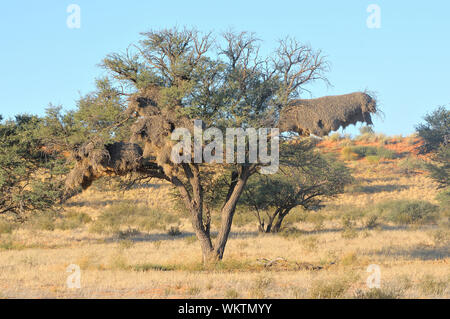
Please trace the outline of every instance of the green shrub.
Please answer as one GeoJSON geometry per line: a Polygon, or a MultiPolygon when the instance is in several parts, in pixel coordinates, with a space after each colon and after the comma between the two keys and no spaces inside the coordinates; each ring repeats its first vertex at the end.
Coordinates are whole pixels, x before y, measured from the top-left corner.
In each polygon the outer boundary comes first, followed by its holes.
{"type": "Polygon", "coordinates": [[[379,216],[375,214],[368,214],[365,219],[364,222],[364,227],[369,228],[367,229],[372,229],[376,228],[379,224],[379,216]]]}
{"type": "Polygon", "coordinates": [[[181,234],[181,232],[178,226],[171,226],[168,231],[168,235],[171,236],[180,236],[181,234]]]}
{"type": "Polygon", "coordinates": [[[448,188],[443,191],[442,191],[436,196],[436,200],[438,201],[441,208],[441,210],[444,216],[449,216],[450,214],[450,188],[448,188]]]}
{"type": "Polygon", "coordinates": [[[416,200],[397,200],[378,204],[375,210],[387,220],[397,224],[422,224],[436,221],[439,215],[438,212],[438,206],[432,204],[426,201],[416,200]]]}
{"type": "Polygon", "coordinates": [[[450,111],[444,106],[440,106],[435,110],[424,117],[426,123],[422,123],[416,126],[416,129],[419,135],[425,140],[424,149],[425,152],[429,152],[437,149],[445,142],[448,137],[450,133],[449,125],[450,121],[450,111]]]}

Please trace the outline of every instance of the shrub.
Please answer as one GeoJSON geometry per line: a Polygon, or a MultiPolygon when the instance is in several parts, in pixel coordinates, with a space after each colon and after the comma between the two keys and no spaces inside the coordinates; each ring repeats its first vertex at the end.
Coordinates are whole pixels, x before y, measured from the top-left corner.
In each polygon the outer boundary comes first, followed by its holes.
{"type": "Polygon", "coordinates": [[[424,149],[425,152],[429,152],[438,149],[441,145],[447,141],[450,135],[450,111],[443,106],[439,106],[434,112],[428,114],[424,117],[425,123],[417,125],[416,129],[419,135],[425,140],[424,149]]]}
{"type": "Polygon", "coordinates": [[[448,214],[450,211],[450,188],[448,188],[443,191],[442,191],[436,196],[436,200],[438,201],[440,206],[444,213],[444,214],[448,214]]]}
{"type": "Polygon", "coordinates": [[[397,224],[420,224],[437,221],[438,213],[438,207],[426,201],[416,200],[397,200],[379,204],[376,208],[376,211],[389,221],[393,222],[397,224]]]}
{"type": "Polygon", "coordinates": [[[171,226],[168,231],[168,235],[173,236],[177,236],[181,235],[181,232],[178,226],[171,226]]]}
{"type": "Polygon", "coordinates": [[[368,214],[364,221],[364,227],[369,228],[367,229],[372,229],[376,228],[379,224],[378,222],[379,218],[379,216],[375,214],[368,214]]]}

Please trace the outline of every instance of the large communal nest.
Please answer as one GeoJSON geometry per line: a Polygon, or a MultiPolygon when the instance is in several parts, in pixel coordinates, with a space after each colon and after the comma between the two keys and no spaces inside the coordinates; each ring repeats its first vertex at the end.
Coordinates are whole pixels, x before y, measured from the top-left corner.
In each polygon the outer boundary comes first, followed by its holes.
{"type": "Polygon", "coordinates": [[[171,152],[174,144],[179,143],[176,141],[172,141],[171,136],[175,128],[186,128],[193,134],[193,121],[183,116],[178,111],[182,109],[179,105],[172,108],[162,107],[159,105],[160,95],[160,89],[155,86],[149,86],[132,95],[128,102],[127,112],[129,116],[133,115],[137,118],[131,127],[131,137],[130,142],[134,143],[138,143],[143,146],[143,157],[149,159],[156,160],[157,165],[164,168],[166,174],[171,175],[174,167],[171,161],[171,152]]]}
{"type": "Polygon", "coordinates": [[[142,165],[142,150],[137,144],[118,142],[104,145],[100,142],[92,141],[82,145],[74,150],[72,155],[76,162],[75,166],[68,175],[66,179],[66,188],[70,190],[75,188],[81,185],[84,190],[91,185],[94,180],[100,177],[115,175],[122,176],[139,169],[142,165]]]}
{"type": "Polygon", "coordinates": [[[358,92],[349,94],[323,97],[315,99],[300,99],[292,101],[288,106],[283,109],[280,115],[279,127],[281,131],[293,131],[303,135],[308,135],[313,134],[319,136],[327,135],[332,131],[337,131],[340,127],[344,128],[358,122],[363,122],[369,125],[373,124],[372,123],[371,113],[377,113],[377,107],[376,100],[366,93],[358,92]]]}

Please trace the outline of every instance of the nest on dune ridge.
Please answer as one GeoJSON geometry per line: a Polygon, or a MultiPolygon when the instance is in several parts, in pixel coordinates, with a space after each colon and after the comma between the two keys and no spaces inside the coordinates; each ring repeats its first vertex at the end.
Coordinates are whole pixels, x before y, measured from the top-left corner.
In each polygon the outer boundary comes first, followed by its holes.
{"type": "Polygon", "coordinates": [[[369,125],[372,124],[371,114],[377,112],[377,104],[375,99],[366,93],[359,92],[334,96],[329,96],[313,99],[302,99],[294,100],[286,107],[282,111],[280,115],[279,125],[280,131],[294,131],[302,135],[308,135],[313,134],[319,136],[323,136],[342,127],[343,128],[358,122],[363,122],[369,125]]]}
{"type": "Polygon", "coordinates": [[[95,179],[103,176],[116,175],[122,176],[139,169],[142,165],[142,150],[137,144],[118,142],[105,145],[95,141],[91,141],[80,146],[73,151],[73,156],[76,161],[75,165],[66,178],[66,188],[70,190],[75,188],[81,185],[83,189],[88,188],[95,179]]]}

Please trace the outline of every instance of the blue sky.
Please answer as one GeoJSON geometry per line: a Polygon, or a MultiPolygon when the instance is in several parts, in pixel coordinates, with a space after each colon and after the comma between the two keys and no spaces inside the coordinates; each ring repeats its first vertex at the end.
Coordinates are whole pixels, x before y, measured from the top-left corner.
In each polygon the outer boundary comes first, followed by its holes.
{"type": "Polygon", "coordinates": [[[319,83],[311,87],[313,97],[347,93],[365,89],[376,92],[384,117],[375,119],[375,130],[392,135],[413,133],[415,124],[422,120],[423,115],[441,105],[450,105],[449,83],[450,67],[450,2],[446,1],[304,1],[300,0],[256,1],[231,0],[223,1],[106,1],[94,0],[48,1],[2,1],[0,8],[0,114],[7,117],[20,113],[42,114],[49,103],[62,105],[67,109],[73,108],[78,98],[94,89],[94,79],[105,74],[97,65],[106,54],[123,50],[130,44],[139,40],[139,33],[147,30],[176,26],[194,26],[203,31],[211,30],[219,33],[228,29],[254,31],[263,41],[263,49],[267,52],[275,47],[277,39],[289,35],[324,52],[331,63],[331,70],[328,75],[332,88],[319,83]],[[69,29],[65,23],[69,15],[65,10],[72,3],[81,6],[81,29],[69,29]],[[381,9],[381,29],[369,29],[365,23],[369,14],[365,11],[369,4],[377,4],[381,9]]]}

